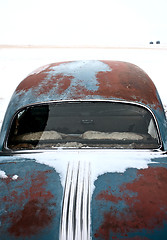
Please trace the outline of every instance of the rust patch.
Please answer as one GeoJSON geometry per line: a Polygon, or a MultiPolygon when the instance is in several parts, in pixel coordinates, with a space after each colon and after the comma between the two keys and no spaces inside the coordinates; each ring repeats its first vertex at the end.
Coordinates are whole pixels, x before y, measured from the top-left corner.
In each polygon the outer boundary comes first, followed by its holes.
{"type": "Polygon", "coordinates": [[[114,196],[114,194],[110,191],[112,190],[105,190],[107,191],[102,191],[96,198],[96,200],[101,200],[110,201],[115,203],[119,203],[117,202],[120,200],[122,199],[119,197],[114,196]]]}
{"type": "MultiPolygon", "coordinates": [[[[133,237],[126,237],[126,240],[151,240],[149,238],[140,236],[137,236],[133,237]]],[[[118,237],[112,237],[113,240],[116,239],[116,240],[120,240],[120,238],[118,237]]],[[[121,239],[122,239],[122,238],[121,237],[121,239]]]]}
{"type": "Polygon", "coordinates": [[[38,200],[32,200],[27,203],[22,211],[17,211],[13,214],[12,219],[12,224],[10,228],[8,229],[9,233],[17,237],[28,237],[37,233],[43,228],[49,225],[51,222],[54,215],[51,211],[49,211],[45,203],[42,203],[38,200]]]}
{"type": "Polygon", "coordinates": [[[58,87],[58,92],[57,90],[58,94],[62,94],[63,92],[67,90],[71,83],[71,81],[73,77],[71,76],[72,77],[64,76],[61,74],[60,74],[56,76],[56,80],[58,87]]]}
{"type": "Polygon", "coordinates": [[[55,214],[54,208],[56,204],[53,200],[53,194],[45,188],[47,183],[47,178],[48,178],[47,174],[52,171],[35,171],[30,176],[28,172],[24,180],[19,177],[16,185],[15,190],[10,191],[10,189],[16,181],[10,182],[5,179],[7,186],[8,190],[8,194],[1,199],[3,200],[6,214],[2,215],[2,224],[10,223],[8,230],[9,233],[15,236],[19,237],[19,236],[23,237],[28,236],[39,233],[40,230],[50,224],[55,214]]]}
{"type": "MultiPolygon", "coordinates": [[[[48,65],[48,67],[43,70],[40,71],[36,73],[33,73],[26,77],[18,86],[16,90],[16,92],[19,92],[23,90],[23,91],[27,91],[31,89],[39,89],[40,93],[38,94],[47,93],[51,90],[55,83],[55,79],[57,79],[57,78],[50,76],[50,79],[47,79],[47,75],[48,75],[50,71],[52,71],[51,67],[55,67],[61,64],[63,64],[63,62],[61,63],[56,63],[48,65]],[[41,87],[41,91],[40,89],[41,87]]],[[[59,80],[60,76],[60,75],[57,75],[59,80]]],[[[66,77],[65,78],[66,80],[66,77]]]]}
{"type": "Polygon", "coordinates": [[[46,73],[45,72],[41,72],[41,73],[30,75],[21,82],[18,86],[16,90],[16,92],[23,91],[21,90],[26,91],[27,91],[32,88],[37,88],[39,86],[46,76],[46,73]]]}
{"type": "MultiPolygon", "coordinates": [[[[137,177],[133,182],[124,184],[120,188],[120,193],[124,194],[120,196],[111,196],[111,193],[107,198],[107,192],[100,193],[97,197],[98,200],[102,199],[103,200],[112,202],[116,203],[123,200],[126,206],[122,211],[119,211],[119,206],[118,208],[111,205],[110,212],[104,212],[104,218],[103,222],[100,227],[95,234],[95,237],[98,238],[108,240],[110,239],[110,234],[112,231],[113,237],[116,237],[118,233],[122,236],[126,237],[129,232],[134,232],[139,231],[143,229],[151,231],[151,230],[163,227],[164,221],[167,221],[167,169],[161,167],[153,168],[149,167],[148,169],[138,170],[137,177]]],[[[138,239],[137,237],[133,239],[138,239]]]]}
{"type": "Polygon", "coordinates": [[[158,107],[162,108],[159,102],[159,100],[157,96],[157,91],[154,84],[147,74],[141,69],[138,67],[132,64],[122,62],[118,62],[102,61],[105,63],[109,65],[112,70],[113,71],[103,72],[99,72],[97,75],[97,79],[99,83],[99,86],[98,93],[95,93],[107,98],[114,97],[112,98],[123,99],[129,101],[134,101],[141,102],[147,105],[148,104],[153,104],[157,109],[158,107]]]}
{"type": "Polygon", "coordinates": [[[18,87],[16,91],[20,91],[22,90],[27,91],[31,88],[33,88],[37,91],[36,92],[37,95],[46,94],[55,87],[56,91],[57,90],[56,94],[60,94],[63,92],[70,86],[71,82],[72,76],[64,76],[61,74],[55,76],[51,76],[50,79],[45,79],[46,75],[45,73],[39,73],[41,74],[37,74],[34,76],[30,76],[25,79],[18,87]]]}
{"type": "MultiPolygon", "coordinates": [[[[5,202],[19,203],[22,204],[26,199],[28,200],[29,199],[30,201],[36,199],[41,199],[48,200],[52,198],[53,198],[53,196],[50,191],[46,191],[45,187],[47,176],[48,171],[44,171],[46,172],[37,172],[37,176],[36,173],[36,172],[31,175],[29,180],[29,176],[27,176],[24,183],[17,187],[17,189],[10,192],[10,195],[4,196],[2,200],[5,202]]],[[[4,179],[4,181],[8,184],[12,181],[11,178],[4,179]]],[[[22,181],[22,179],[18,178],[18,179],[14,181],[22,181]]]]}
{"type": "Polygon", "coordinates": [[[71,92],[71,98],[74,99],[82,99],[87,97],[85,96],[88,96],[92,95],[92,96],[96,93],[90,90],[87,90],[84,86],[76,85],[78,86],[73,86],[73,88],[71,92]]]}

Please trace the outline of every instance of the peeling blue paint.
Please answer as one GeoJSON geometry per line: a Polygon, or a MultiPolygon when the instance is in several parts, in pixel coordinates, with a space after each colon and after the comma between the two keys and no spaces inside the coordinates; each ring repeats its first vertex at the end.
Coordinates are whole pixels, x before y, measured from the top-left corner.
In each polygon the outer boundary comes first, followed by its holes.
{"type": "Polygon", "coordinates": [[[61,64],[58,66],[50,67],[49,70],[48,75],[46,79],[48,81],[53,77],[55,77],[60,74],[64,75],[65,76],[72,76],[73,78],[71,85],[68,91],[70,91],[72,86],[78,86],[78,84],[81,86],[85,87],[87,90],[94,91],[98,90],[98,82],[96,78],[96,74],[99,72],[113,71],[112,70],[107,64],[106,64],[100,61],[79,61],[77,62],[71,62],[63,64],[61,64]]]}

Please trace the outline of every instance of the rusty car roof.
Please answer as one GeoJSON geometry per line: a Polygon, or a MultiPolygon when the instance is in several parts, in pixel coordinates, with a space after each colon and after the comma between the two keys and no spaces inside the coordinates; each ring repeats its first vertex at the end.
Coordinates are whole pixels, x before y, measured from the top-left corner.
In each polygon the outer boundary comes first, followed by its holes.
{"type": "Polygon", "coordinates": [[[14,113],[23,107],[28,105],[51,101],[74,100],[108,100],[132,102],[148,107],[154,114],[158,122],[161,134],[161,136],[164,135],[164,140],[167,144],[166,136],[166,120],[162,104],[156,88],[154,84],[150,78],[142,69],[135,65],[127,62],[113,61],[86,60],[84,61],[78,61],[55,63],[50,64],[42,67],[29,74],[17,87],[12,97],[8,107],[2,128],[0,141],[0,145],[2,146],[8,126],[14,113]]]}
{"type": "Polygon", "coordinates": [[[51,64],[40,68],[33,72],[20,83],[15,92],[16,95],[26,96],[31,94],[31,98],[27,98],[27,104],[32,103],[32,99],[35,97],[34,103],[38,101],[52,100],[90,99],[113,99],[130,101],[142,103],[150,106],[154,108],[161,108],[161,104],[155,86],[152,81],[146,73],[136,65],[130,63],[117,61],[99,61],[95,60],[93,61],[80,61],[56,63],[51,64]]]}

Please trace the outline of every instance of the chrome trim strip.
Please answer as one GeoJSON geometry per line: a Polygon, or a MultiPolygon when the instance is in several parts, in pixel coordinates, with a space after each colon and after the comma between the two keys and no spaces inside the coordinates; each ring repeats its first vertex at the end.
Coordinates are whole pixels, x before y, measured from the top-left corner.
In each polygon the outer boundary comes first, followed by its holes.
{"type": "Polygon", "coordinates": [[[90,240],[90,163],[82,161],[76,163],[77,159],[76,161],[68,164],[65,186],[64,191],[64,196],[62,208],[62,216],[60,230],[60,240],[90,240]]]}

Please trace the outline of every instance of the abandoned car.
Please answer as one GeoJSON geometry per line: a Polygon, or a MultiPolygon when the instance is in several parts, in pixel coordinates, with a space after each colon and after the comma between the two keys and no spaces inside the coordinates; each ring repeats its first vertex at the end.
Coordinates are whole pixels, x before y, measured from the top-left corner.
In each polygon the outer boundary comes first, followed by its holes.
{"type": "Polygon", "coordinates": [[[145,72],[135,65],[126,62],[94,60],[90,61],[76,61],[50,64],[40,68],[28,75],[17,87],[8,106],[1,130],[0,139],[0,239],[5,240],[25,239],[32,240],[102,240],[118,239],[137,240],[167,240],[167,234],[167,122],[159,95],[153,82],[145,72]]]}

